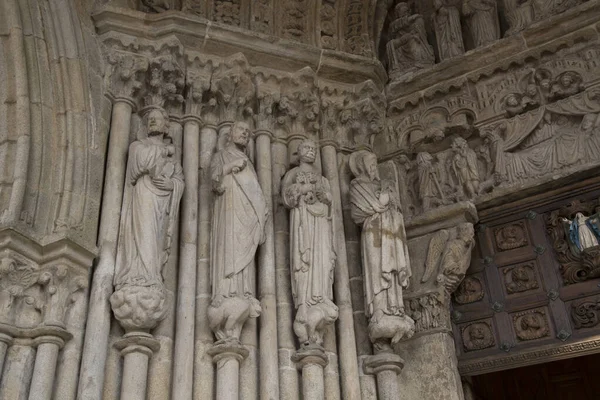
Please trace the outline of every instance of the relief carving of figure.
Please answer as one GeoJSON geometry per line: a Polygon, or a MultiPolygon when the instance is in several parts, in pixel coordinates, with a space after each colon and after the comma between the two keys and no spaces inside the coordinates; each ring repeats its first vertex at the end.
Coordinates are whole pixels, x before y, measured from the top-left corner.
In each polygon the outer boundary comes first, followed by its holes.
{"type": "Polygon", "coordinates": [[[462,35],[462,30],[460,20],[460,13],[457,8],[447,3],[447,0],[434,0],[434,13],[432,17],[435,30],[438,50],[440,61],[455,57],[464,53],[464,47],[462,35]]]}
{"type": "Polygon", "coordinates": [[[211,264],[212,300],[208,310],[209,323],[219,341],[231,340],[237,341],[244,323],[249,318],[259,317],[261,310],[260,303],[255,297],[256,278],[255,256],[258,246],[264,242],[264,230],[268,214],[265,198],[250,160],[245,152],[249,142],[251,133],[248,125],[244,122],[235,122],[231,128],[225,147],[214,155],[211,164],[211,174],[213,189],[215,196],[211,229],[211,264]]]}
{"type": "Polygon", "coordinates": [[[504,0],[505,13],[510,28],[506,31],[505,36],[509,36],[520,32],[528,27],[531,23],[533,19],[533,12],[531,0],[504,0]]]}
{"type": "Polygon", "coordinates": [[[175,157],[175,149],[168,136],[168,115],[163,109],[153,108],[144,118],[148,133],[147,137],[135,141],[130,145],[126,176],[126,188],[124,197],[116,263],[116,272],[114,280],[115,291],[110,299],[114,313],[125,329],[150,329],[163,319],[167,310],[162,274],[169,257],[173,232],[177,229],[179,203],[183,193],[184,184],[182,167],[175,157]]]}
{"type": "Polygon", "coordinates": [[[458,182],[460,188],[465,194],[468,199],[474,198],[479,192],[480,181],[476,153],[471,149],[470,149],[466,140],[458,136],[452,143],[452,149],[454,153],[451,159],[451,168],[458,182]]]}
{"type": "Polygon", "coordinates": [[[376,155],[367,151],[357,151],[350,156],[350,169],[355,177],[352,181],[350,191],[352,219],[357,224],[362,227],[361,244],[365,282],[366,314],[370,321],[369,332],[372,341],[390,340],[393,345],[403,338],[412,336],[414,332],[414,322],[405,313],[402,297],[403,288],[408,286],[411,270],[404,221],[396,194],[389,184],[381,181],[378,172],[376,155]]]}
{"type": "Polygon", "coordinates": [[[284,205],[290,209],[290,256],[292,283],[292,291],[297,312],[294,323],[294,330],[302,346],[322,346],[324,329],[338,318],[338,308],[333,302],[332,284],[336,259],[333,234],[333,223],[332,196],[329,182],[314,165],[317,153],[317,147],[313,141],[305,140],[298,147],[300,165],[287,172],[282,181],[282,196],[284,205]]]}
{"type": "Polygon", "coordinates": [[[495,343],[494,336],[492,332],[490,324],[487,322],[476,322],[464,327],[462,331],[463,342],[463,346],[466,351],[470,351],[479,350],[491,347],[493,347],[495,343]]]}
{"type": "Polygon", "coordinates": [[[500,39],[500,31],[498,19],[496,0],[464,0],[462,8],[463,13],[467,18],[467,22],[473,41],[475,47],[481,47],[500,39]]]}
{"type": "Polygon", "coordinates": [[[434,55],[432,46],[428,44],[424,21],[422,16],[418,14],[411,15],[410,6],[404,2],[399,2],[394,9],[395,20],[391,22],[390,27],[391,39],[387,44],[386,52],[388,63],[388,71],[420,69],[434,64],[434,55]]]}
{"type": "Polygon", "coordinates": [[[543,337],[548,336],[549,330],[546,320],[545,312],[540,310],[533,310],[516,314],[513,318],[516,333],[518,338],[524,341],[537,339],[543,337]]]}
{"type": "Polygon", "coordinates": [[[576,94],[580,92],[585,88],[582,82],[582,77],[578,74],[574,72],[570,71],[566,71],[557,77],[556,81],[552,85],[550,89],[549,98],[554,101],[560,99],[569,97],[576,94]]]}
{"type": "Polygon", "coordinates": [[[433,164],[433,158],[430,153],[422,152],[417,155],[417,167],[419,182],[419,189],[418,191],[422,204],[423,213],[437,206],[443,204],[444,200],[444,194],[440,185],[435,167],[433,164]]]}

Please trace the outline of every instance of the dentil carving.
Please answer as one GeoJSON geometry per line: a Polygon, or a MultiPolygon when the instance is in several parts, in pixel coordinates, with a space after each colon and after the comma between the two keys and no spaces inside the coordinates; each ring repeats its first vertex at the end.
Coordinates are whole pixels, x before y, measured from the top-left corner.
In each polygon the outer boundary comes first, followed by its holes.
{"type": "Polygon", "coordinates": [[[494,230],[494,235],[497,249],[500,251],[508,251],[528,245],[527,231],[525,226],[525,222],[520,221],[499,227],[494,230]]]}
{"type": "Polygon", "coordinates": [[[537,339],[548,336],[550,332],[547,320],[546,313],[543,309],[537,309],[533,310],[530,310],[518,313],[513,316],[513,324],[517,336],[520,340],[524,341],[537,339]]]}
{"type": "Polygon", "coordinates": [[[404,2],[399,2],[394,9],[394,19],[391,23],[389,29],[391,38],[388,42],[386,48],[386,54],[388,66],[388,71],[390,74],[397,71],[406,72],[413,70],[420,69],[434,64],[434,56],[433,49],[428,42],[423,19],[421,15],[417,14],[411,15],[410,6],[404,2]]]}
{"type": "Polygon", "coordinates": [[[426,283],[437,272],[436,283],[443,285],[448,294],[452,294],[461,282],[470,264],[471,258],[471,254],[474,244],[474,231],[472,223],[462,223],[452,230],[441,230],[435,233],[431,238],[428,250],[425,270],[421,282],[426,283]]]}
{"type": "Polygon", "coordinates": [[[511,294],[525,292],[539,287],[539,284],[536,278],[535,272],[535,264],[532,262],[511,267],[503,270],[505,287],[508,294],[511,294]]]}
{"type": "Polygon", "coordinates": [[[332,196],[328,180],[324,178],[314,164],[318,150],[314,142],[305,140],[298,147],[300,165],[287,172],[282,181],[281,193],[284,205],[290,209],[290,256],[292,283],[292,292],[297,311],[293,326],[302,346],[322,346],[324,329],[338,318],[338,308],[333,302],[332,284],[336,258],[333,235],[332,212],[332,196]]]}
{"type": "Polygon", "coordinates": [[[571,317],[573,321],[574,325],[576,329],[596,327],[600,322],[600,301],[593,301],[587,300],[578,302],[572,304],[571,309],[571,317]]]}
{"type": "Polygon", "coordinates": [[[459,304],[468,304],[473,303],[479,301],[484,298],[484,294],[483,285],[479,278],[472,276],[466,277],[453,294],[455,302],[459,304]]]}
{"type": "Polygon", "coordinates": [[[252,164],[245,152],[251,136],[249,125],[243,122],[237,122],[232,125],[225,147],[213,156],[211,167],[211,174],[213,189],[215,196],[212,215],[210,255],[211,261],[212,300],[207,312],[210,326],[219,341],[238,341],[243,325],[248,318],[259,317],[261,310],[260,302],[255,298],[256,283],[255,254],[259,244],[264,243],[264,229],[268,215],[265,199],[252,164]]]}
{"type": "Polygon", "coordinates": [[[175,157],[175,148],[168,134],[168,115],[164,109],[156,107],[149,110],[143,119],[147,128],[147,136],[132,143],[130,147],[126,176],[126,186],[123,204],[116,263],[116,272],[114,280],[115,291],[109,299],[115,316],[126,330],[144,330],[151,329],[167,315],[166,294],[163,282],[162,271],[169,258],[173,232],[177,227],[179,203],[183,192],[183,174],[181,165],[175,157]]]}
{"type": "Polygon", "coordinates": [[[467,325],[461,328],[461,332],[463,343],[463,347],[466,352],[480,350],[492,347],[495,345],[495,340],[494,335],[492,332],[491,323],[486,321],[482,321],[480,322],[475,322],[467,325]]]}
{"type": "Polygon", "coordinates": [[[434,0],[434,13],[432,17],[435,30],[439,57],[441,61],[460,55],[464,53],[464,47],[462,35],[462,30],[460,20],[460,13],[458,9],[447,2],[447,0],[434,0]]]}
{"type": "Polygon", "coordinates": [[[462,7],[462,13],[466,16],[468,29],[471,35],[475,47],[481,47],[500,39],[500,30],[498,18],[496,0],[463,0],[462,7]]]}
{"type": "Polygon", "coordinates": [[[400,204],[394,189],[389,183],[380,181],[377,165],[377,158],[373,153],[366,151],[357,151],[350,156],[350,168],[355,178],[351,183],[350,193],[352,218],[355,223],[362,227],[361,244],[366,302],[370,339],[374,342],[391,340],[392,345],[404,338],[410,338],[414,332],[414,322],[405,313],[402,297],[403,288],[408,286],[411,270],[403,215],[400,211],[400,204]]]}

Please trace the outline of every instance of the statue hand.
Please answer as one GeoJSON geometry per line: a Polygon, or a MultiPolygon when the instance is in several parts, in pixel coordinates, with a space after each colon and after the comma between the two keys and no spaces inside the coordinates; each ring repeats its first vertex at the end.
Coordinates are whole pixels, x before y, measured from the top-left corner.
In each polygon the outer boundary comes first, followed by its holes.
{"type": "Polygon", "coordinates": [[[239,173],[241,171],[246,168],[247,164],[247,160],[245,159],[239,159],[232,163],[233,169],[232,167],[232,172],[235,174],[239,173]]]}
{"type": "Polygon", "coordinates": [[[174,188],[174,184],[172,180],[172,179],[163,176],[160,176],[152,178],[152,183],[159,189],[167,191],[172,191],[174,188]]]}
{"type": "Polygon", "coordinates": [[[379,202],[380,200],[381,204],[385,206],[389,204],[390,200],[390,196],[389,193],[385,192],[382,192],[379,197],[379,202]]]}

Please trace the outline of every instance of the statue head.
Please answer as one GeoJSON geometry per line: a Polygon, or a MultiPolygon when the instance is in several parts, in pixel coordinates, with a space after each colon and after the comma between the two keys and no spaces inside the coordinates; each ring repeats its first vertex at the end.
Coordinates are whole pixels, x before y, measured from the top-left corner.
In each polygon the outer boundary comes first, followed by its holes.
{"type": "Polygon", "coordinates": [[[590,132],[594,127],[599,117],[595,114],[586,114],[583,118],[581,124],[581,130],[584,132],[590,132]]]}
{"type": "Polygon", "coordinates": [[[298,153],[300,162],[311,164],[315,163],[317,152],[317,147],[314,141],[310,140],[311,139],[306,139],[301,142],[298,147],[298,153]]]}
{"type": "Polygon", "coordinates": [[[430,154],[426,152],[422,152],[417,154],[417,164],[420,165],[426,165],[431,164],[431,163],[433,160],[433,156],[430,154]]]}
{"type": "Polygon", "coordinates": [[[152,108],[144,117],[148,131],[148,136],[164,135],[164,134],[168,133],[169,118],[167,113],[164,109],[156,107],[158,108],[152,108]]]}
{"type": "Polygon", "coordinates": [[[458,225],[457,230],[457,237],[464,241],[465,243],[469,244],[473,241],[474,235],[474,229],[473,224],[469,223],[462,223],[458,225]]]}
{"type": "Polygon", "coordinates": [[[560,81],[563,87],[568,87],[572,84],[574,79],[573,79],[572,75],[568,73],[565,73],[561,76],[560,81]]]}
{"type": "Polygon", "coordinates": [[[513,94],[509,94],[506,99],[506,105],[510,107],[516,107],[519,105],[519,101],[516,95],[517,94],[511,93],[513,94]]]}
{"type": "Polygon", "coordinates": [[[408,4],[404,2],[400,2],[395,6],[394,11],[395,17],[398,19],[409,15],[410,13],[410,8],[408,4]]]}
{"type": "Polygon", "coordinates": [[[460,137],[456,137],[452,143],[452,149],[459,151],[461,151],[461,152],[467,149],[468,145],[467,141],[464,138],[460,137]]]}
{"type": "Polygon", "coordinates": [[[352,174],[357,177],[362,176],[366,176],[372,181],[379,181],[380,179],[377,166],[378,166],[377,158],[375,154],[371,152],[365,150],[361,150],[353,153],[350,157],[349,163],[352,174]]]}
{"type": "Polygon", "coordinates": [[[245,122],[241,121],[235,121],[231,127],[228,140],[229,142],[244,148],[247,146],[251,136],[251,132],[249,124],[245,122]]]}

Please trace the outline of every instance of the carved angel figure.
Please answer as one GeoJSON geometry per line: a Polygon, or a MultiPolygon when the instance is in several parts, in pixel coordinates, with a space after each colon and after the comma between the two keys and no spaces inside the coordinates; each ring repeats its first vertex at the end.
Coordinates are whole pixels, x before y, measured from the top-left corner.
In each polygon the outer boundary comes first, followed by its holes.
{"type": "Polygon", "coordinates": [[[434,0],[434,13],[432,17],[435,30],[438,50],[440,61],[445,60],[460,55],[464,53],[464,48],[460,18],[460,13],[458,9],[452,5],[448,4],[446,0],[434,0]]]}
{"type": "Polygon", "coordinates": [[[130,144],[126,176],[126,184],[116,262],[115,292],[111,297],[111,303],[116,316],[121,322],[128,320],[127,324],[142,327],[152,327],[163,317],[166,310],[162,271],[169,258],[172,236],[177,227],[179,203],[183,193],[183,173],[181,165],[175,157],[175,147],[171,144],[168,135],[168,115],[163,109],[154,108],[144,117],[149,135],[130,144]],[[132,309],[141,308],[144,312],[136,311],[137,317],[132,320],[132,309]],[[137,305],[130,304],[135,297],[137,305]],[[134,320],[144,314],[143,320],[134,320]]]}
{"type": "Polygon", "coordinates": [[[403,337],[412,335],[412,320],[408,321],[407,332],[403,324],[406,318],[402,296],[403,289],[408,286],[411,272],[404,221],[396,195],[390,185],[380,180],[378,172],[376,155],[367,151],[357,151],[350,156],[350,169],[356,178],[352,180],[350,190],[352,218],[354,222],[362,227],[361,244],[365,282],[366,313],[370,321],[369,328],[371,340],[382,339],[391,339],[393,344],[403,337]]]}
{"type": "Polygon", "coordinates": [[[436,280],[439,284],[443,284],[448,294],[450,294],[454,292],[463,279],[471,261],[471,252],[474,246],[474,231],[472,223],[461,223],[455,228],[455,232],[443,229],[435,233],[432,237],[429,246],[426,261],[426,267],[421,282],[426,283],[438,271],[436,280]]]}
{"type": "Polygon", "coordinates": [[[462,8],[463,13],[467,18],[467,22],[475,47],[481,47],[500,39],[500,31],[498,19],[496,0],[464,0],[462,8]]]}
{"type": "Polygon", "coordinates": [[[408,70],[418,68],[422,68],[434,64],[434,59],[433,48],[428,44],[424,21],[422,16],[418,14],[411,15],[410,6],[404,2],[399,2],[394,9],[395,20],[390,23],[390,31],[392,39],[387,43],[386,52],[388,63],[388,71],[391,72],[398,70],[408,70]]]}
{"type": "Polygon", "coordinates": [[[314,164],[317,153],[317,147],[313,141],[305,140],[298,147],[300,164],[286,173],[282,181],[282,197],[284,205],[290,210],[290,256],[292,283],[292,292],[297,311],[294,323],[294,330],[303,346],[313,345],[322,346],[324,328],[338,318],[338,308],[333,302],[332,284],[336,258],[333,235],[332,214],[332,197],[329,181],[322,175],[314,164]]]}
{"type": "Polygon", "coordinates": [[[211,165],[211,173],[213,188],[215,195],[211,231],[211,263],[212,301],[208,311],[210,325],[219,340],[238,340],[244,322],[250,317],[258,317],[261,310],[258,300],[254,297],[255,289],[255,255],[259,244],[264,243],[264,229],[268,214],[266,202],[255,171],[245,151],[250,139],[250,128],[245,122],[235,122],[231,128],[225,147],[214,155],[211,165]]]}

